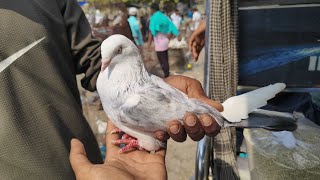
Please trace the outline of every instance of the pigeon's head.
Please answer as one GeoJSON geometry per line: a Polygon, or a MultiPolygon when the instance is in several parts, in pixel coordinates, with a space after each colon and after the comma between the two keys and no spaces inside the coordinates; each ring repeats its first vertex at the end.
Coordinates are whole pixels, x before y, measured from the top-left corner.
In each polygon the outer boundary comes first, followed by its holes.
{"type": "Polygon", "coordinates": [[[135,44],[129,39],[128,38],[124,36],[119,34],[116,34],[109,37],[102,42],[101,49],[102,63],[101,68],[101,72],[102,72],[111,64],[116,64],[129,59],[131,59],[127,57],[131,57],[139,55],[139,51],[135,44]]]}

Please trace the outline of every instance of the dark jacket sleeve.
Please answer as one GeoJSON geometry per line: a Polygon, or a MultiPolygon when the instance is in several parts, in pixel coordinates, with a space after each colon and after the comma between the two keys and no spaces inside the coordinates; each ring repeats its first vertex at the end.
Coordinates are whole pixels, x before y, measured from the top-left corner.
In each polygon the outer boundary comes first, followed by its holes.
{"type": "Polygon", "coordinates": [[[70,42],[70,48],[73,58],[75,64],[76,74],[84,73],[85,75],[81,81],[82,86],[86,89],[92,91],[96,90],[96,81],[98,74],[100,71],[101,63],[100,46],[101,42],[93,38],[90,25],[84,13],[76,0],[57,0],[58,4],[59,4],[66,28],[69,44],[70,42]]]}

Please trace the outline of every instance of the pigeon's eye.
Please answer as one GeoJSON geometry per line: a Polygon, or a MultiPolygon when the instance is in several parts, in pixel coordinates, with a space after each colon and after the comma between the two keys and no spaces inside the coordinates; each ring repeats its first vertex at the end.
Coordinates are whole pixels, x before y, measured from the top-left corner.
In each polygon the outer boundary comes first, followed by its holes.
{"type": "Polygon", "coordinates": [[[122,51],[122,47],[118,47],[116,50],[116,51],[119,55],[122,51]]]}

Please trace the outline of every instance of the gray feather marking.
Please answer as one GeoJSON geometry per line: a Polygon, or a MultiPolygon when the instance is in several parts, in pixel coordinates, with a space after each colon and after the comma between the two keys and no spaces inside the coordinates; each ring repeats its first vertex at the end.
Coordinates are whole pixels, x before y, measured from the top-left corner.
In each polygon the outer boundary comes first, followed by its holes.
{"type": "Polygon", "coordinates": [[[136,106],[130,107],[122,107],[121,109],[124,115],[129,116],[125,119],[131,119],[136,122],[131,122],[133,126],[130,128],[138,128],[134,124],[138,123],[138,126],[143,127],[144,130],[152,131],[159,130],[165,130],[165,125],[168,120],[177,119],[183,117],[184,113],[189,109],[186,102],[186,99],[179,99],[172,97],[171,93],[166,90],[161,88],[157,86],[153,86],[142,91],[138,93],[140,97],[140,101],[136,106]]]}

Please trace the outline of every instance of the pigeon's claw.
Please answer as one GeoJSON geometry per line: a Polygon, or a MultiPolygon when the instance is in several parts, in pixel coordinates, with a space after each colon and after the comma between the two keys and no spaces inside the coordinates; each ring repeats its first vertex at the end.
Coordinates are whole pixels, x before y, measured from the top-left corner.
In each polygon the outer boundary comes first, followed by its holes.
{"type": "Polygon", "coordinates": [[[140,150],[144,150],[144,148],[143,148],[139,145],[138,140],[134,139],[132,140],[126,140],[129,142],[122,148],[121,148],[119,152],[122,153],[129,151],[132,149],[136,148],[136,149],[140,150]]]}
{"type": "Polygon", "coordinates": [[[111,130],[110,134],[114,134],[122,132],[122,130],[118,128],[113,128],[115,129],[111,130]]]}
{"type": "Polygon", "coordinates": [[[138,140],[133,137],[128,135],[129,134],[124,134],[120,140],[115,140],[111,142],[116,145],[124,144],[126,145],[122,148],[121,148],[119,152],[122,153],[129,151],[132,149],[144,150],[144,148],[143,148],[139,145],[138,140]]]}
{"type": "Polygon", "coordinates": [[[137,140],[135,138],[127,134],[123,134],[122,138],[120,139],[127,140],[137,140]]]}

